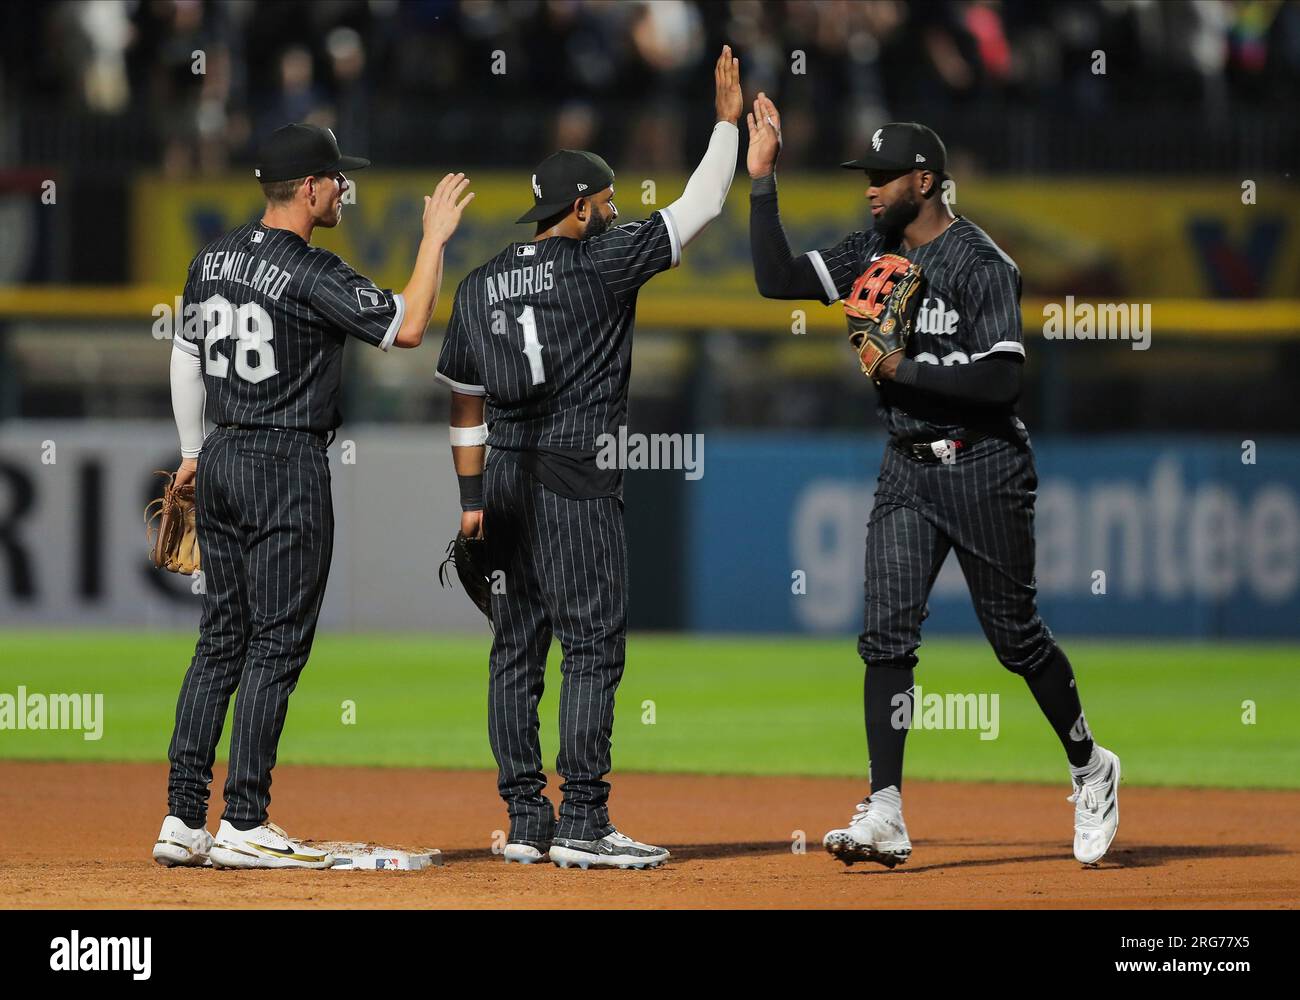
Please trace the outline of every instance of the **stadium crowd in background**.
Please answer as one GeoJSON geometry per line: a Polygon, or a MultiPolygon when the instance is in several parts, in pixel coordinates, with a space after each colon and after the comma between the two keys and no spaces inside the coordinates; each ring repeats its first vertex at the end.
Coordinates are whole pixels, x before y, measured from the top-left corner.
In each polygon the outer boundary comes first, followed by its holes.
{"type": "MultiPolygon", "coordinates": [[[[787,113],[787,162],[829,162],[856,152],[871,128],[890,117],[976,110],[982,123],[1010,110],[1063,120],[1177,109],[1212,125],[1247,110],[1293,106],[1300,95],[1300,4],[1278,0],[886,0],[787,0],[783,2],[679,0],[500,0],[204,2],[197,0],[96,0],[4,7],[0,102],[3,113],[108,118],[143,139],[140,157],[174,175],[215,172],[250,161],[253,137],[289,119],[333,125],[356,146],[397,165],[428,161],[433,141],[420,125],[436,119],[438,142],[470,163],[527,164],[544,148],[601,146],[651,169],[673,169],[689,163],[689,108],[700,106],[701,68],[724,39],[737,47],[749,87],[776,95],[787,113]],[[1105,52],[1107,72],[1095,72],[1097,51],[1105,52]]],[[[18,128],[0,149],[6,163],[22,164],[24,128],[18,128]]]]}

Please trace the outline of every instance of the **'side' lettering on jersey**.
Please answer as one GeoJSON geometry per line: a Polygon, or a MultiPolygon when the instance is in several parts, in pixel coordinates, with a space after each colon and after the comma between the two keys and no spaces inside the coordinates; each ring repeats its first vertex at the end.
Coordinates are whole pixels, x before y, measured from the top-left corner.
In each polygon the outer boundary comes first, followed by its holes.
{"type": "Polygon", "coordinates": [[[960,316],[957,312],[946,304],[943,299],[936,296],[924,299],[916,317],[914,328],[915,332],[939,336],[950,336],[955,335],[960,316]]]}
{"type": "Polygon", "coordinates": [[[228,281],[245,286],[256,292],[278,301],[287,285],[293,276],[291,272],[285,271],[261,258],[244,251],[214,251],[205,253],[201,267],[201,281],[228,281]]]}
{"type": "Polygon", "coordinates": [[[537,264],[508,270],[486,276],[485,283],[487,304],[492,305],[502,300],[554,289],[553,260],[537,264]]]}

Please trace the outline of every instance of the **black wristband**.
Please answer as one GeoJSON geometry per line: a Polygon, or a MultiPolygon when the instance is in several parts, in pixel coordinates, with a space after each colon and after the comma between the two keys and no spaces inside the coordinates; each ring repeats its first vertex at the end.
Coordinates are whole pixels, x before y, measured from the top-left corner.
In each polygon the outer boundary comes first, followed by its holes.
{"type": "Polygon", "coordinates": [[[775,172],[771,173],[751,180],[751,196],[775,195],[777,192],[775,172]]]}
{"type": "Polygon", "coordinates": [[[472,475],[458,475],[458,481],[462,511],[479,511],[484,509],[483,492],[483,473],[472,475]]]}

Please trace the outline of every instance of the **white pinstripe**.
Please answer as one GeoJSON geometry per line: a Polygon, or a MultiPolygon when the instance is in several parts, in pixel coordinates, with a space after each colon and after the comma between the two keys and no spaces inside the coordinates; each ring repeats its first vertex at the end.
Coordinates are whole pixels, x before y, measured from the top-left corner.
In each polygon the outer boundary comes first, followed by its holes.
{"type": "Polygon", "coordinates": [[[609,770],[614,697],[624,666],[626,614],[626,549],[620,501],[612,496],[583,501],[560,497],[539,484],[503,452],[492,453],[485,478],[485,496],[494,564],[505,571],[506,593],[493,596],[495,631],[490,661],[489,700],[489,738],[499,766],[499,789],[511,817],[510,841],[546,842],[552,835],[594,840],[608,831],[608,785],[603,779],[609,770]],[[564,778],[558,825],[544,790],[537,709],[543,688],[546,657],[553,634],[564,648],[560,702],[560,748],[555,767],[564,778]]]}

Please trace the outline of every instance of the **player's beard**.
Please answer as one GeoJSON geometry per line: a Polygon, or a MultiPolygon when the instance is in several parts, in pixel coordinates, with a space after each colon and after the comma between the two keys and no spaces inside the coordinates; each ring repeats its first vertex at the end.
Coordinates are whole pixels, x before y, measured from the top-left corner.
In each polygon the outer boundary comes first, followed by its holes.
{"type": "Polygon", "coordinates": [[[909,193],[889,206],[872,220],[875,231],[890,239],[898,237],[909,224],[916,219],[920,211],[920,203],[909,193]]]}
{"type": "Polygon", "coordinates": [[[598,212],[594,212],[588,221],[583,235],[583,239],[588,239],[599,236],[608,230],[611,226],[613,221],[612,217],[606,217],[598,212]]]}

